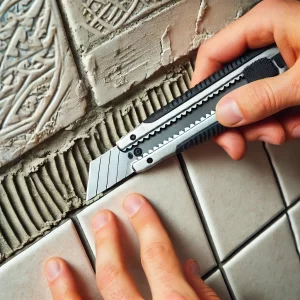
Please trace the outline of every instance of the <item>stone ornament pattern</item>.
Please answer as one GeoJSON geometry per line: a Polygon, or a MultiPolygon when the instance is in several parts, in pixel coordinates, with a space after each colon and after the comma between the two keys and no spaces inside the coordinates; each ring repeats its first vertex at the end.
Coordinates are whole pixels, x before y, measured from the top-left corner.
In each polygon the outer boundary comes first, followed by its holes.
{"type": "Polygon", "coordinates": [[[171,0],[101,0],[88,0],[82,2],[82,13],[84,17],[86,23],[82,23],[83,27],[84,25],[88,31],[93,33],[101,37],[105,36],[121,27],[124,24],[128,24],[142,17],[151,12],[157,8],[170,1],[171,0]]]}
{"type": "Polygon", "coordinates": [[[73,59],[68,46],[63,28],[55,1],[51,0],[5,0],[0,2],[0,154],[0,166],[12,160],[62,128],[73,122],[78,118],[84,115],[86,103],[80,92],[81,85],[73,59]]]}

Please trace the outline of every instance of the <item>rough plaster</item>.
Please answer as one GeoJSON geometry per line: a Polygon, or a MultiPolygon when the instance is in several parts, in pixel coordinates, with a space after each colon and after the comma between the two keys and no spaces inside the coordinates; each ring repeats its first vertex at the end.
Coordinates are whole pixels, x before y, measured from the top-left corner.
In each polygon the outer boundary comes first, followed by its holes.
{"type": "MultiPolygon", "coordinates": [[[[192,50],[198,47],[200,43],[211,36],[225,25],[233,20],[252,5],[253,1],[236,0],[232,1],[210,0],[151,1],[146,5],[144,1],[127,1],[127,3],[138,3],[143,6],[150,6],[142,8],[135,13],[134,11],[130,13],[127,21],[115,27],[103,22],[107,14],[103,13],[105,5],[99,8],[94,5],[97,1],[66,0],[62,1],[76,45],[76,50],[80,53],[88,78],[93,90],[97,104],[102,105],[120,96],[125,92],[142,82],[163,67],[186,55],[192,50]],[[104,39],[103,30],[109,34],[109,38],[104,39]],[[86,18],[87,5],[89,9],[89,19],[86,18]],[[139,12],[143,12],[142,19],[139,12]]],[[[117,7],[116,2],[122,6],[123,1],[107,1],[106,4],[115,9],[115,14],[122,13],[122,8],[117,7]]],[[[126,13],[131,8],[129,4],[126,13]]]]}
{"type": "Polygon", "coordinates": [[[1,1],[0,8],[0,166],[19,156],[39,143],[84,115],[86,104],[84,98],[85,94],[74,63],[64,32],[57,7],[54,0],[24,0],[20,1],[1,1]]]}

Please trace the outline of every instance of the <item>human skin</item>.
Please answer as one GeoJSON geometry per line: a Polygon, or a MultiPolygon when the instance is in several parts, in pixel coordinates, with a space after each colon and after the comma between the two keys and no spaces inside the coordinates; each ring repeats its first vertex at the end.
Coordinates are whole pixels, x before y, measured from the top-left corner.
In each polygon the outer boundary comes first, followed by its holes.
{"type": "MultiPolygon", "coordinates": [[[[260,140],[274,144],[280,144],[287,140],[300,138],[300,3],[293,0],[264,0],[243,17],[231,24],[205,43],[199,48],[195,71],[192,81],[193,86],[221,68],[224,63],[231,61],[241,55],[248,49],[261,47],[276,43],[289,68],[285,73],[278,76],[253,82],[226,95],[219,103],[216,111],[218,120],[226,127],[230,127],[229,131],[215,138],[216,142],[234,159],[241,159],[246,151],[246,141],[260,140]]],[[[199,275],[199,266],[194,260],[187,260],[181,268],[168,236],[153,208],[142,195],[134,194],[128,196],[124,201],[123,206],[133,227],[137,234],[141,248],[141,261],[151,288],[153,299],[190,299],[213,300],[219,299],[214,292],[204,284],[199,275]]],[[[112,212],[105,210],[99,212],[92,221],[96,244],[96,278],[99,289],[105,299],[142,299],[132,279],[126,270],[120,244],[118,227],[115,216],[112,212]]],[[[54,300],[74,300],[83,299],[84,295],[80,295],[72,273],[65,261],[60,258],[50,258],[45,265],[45,272],[54,300]]]]}
{"type": "MultiPolygon", "coordinates": [[[[176,255],[170,239],[153,207],[142,195],[132,194],[127,196],[123,202],[123,208],[137,235],[140,245],[141,263],[147,278],[153,298],[159,300],[191,300],[195,299],[208,300],[219,300],[216,294],[201,279],[198,263],[191,259],[186,261],[181,265],[176,255]]],[[[94,234],[96,249],[96,280],[99,291],[105,300],[114,299],[143,299],[126,268],[120,241],[118,223],[115,215],[111,211],[103,210],[96,214],[92,221],[92,226],[94,234]]],[[[59,257],[49,258],[45,265],[45,274],[54,300],[75,300],[84,299],[84,295],[80,295],[79,289],[75,282],[75,278],[66,262],[59,257]]]]}
{"type": "Polygon", "coordinates": [[[193,86],[221,68],[223,64],[231,61],[240,56],[248,49],[259,48],[276,43],[283,57],[289,68],[286,72],[278,76],[257,81],[235,90],[221,99],[216,108],[216,115],[219,122],[231,130],[215,138],[216,143],[220,145],[233,159],[238,160],[242,158],[246,151],[246,141],[260,140],[273,144],[281,144],[288,140],[300,138],[300,35],[299,31],[300,25],[300,3],[295,0],[264,0],[245,15],[222,30],[213,37],[201,45],[198,51],[195,70],[191,85],[193,86]]]}

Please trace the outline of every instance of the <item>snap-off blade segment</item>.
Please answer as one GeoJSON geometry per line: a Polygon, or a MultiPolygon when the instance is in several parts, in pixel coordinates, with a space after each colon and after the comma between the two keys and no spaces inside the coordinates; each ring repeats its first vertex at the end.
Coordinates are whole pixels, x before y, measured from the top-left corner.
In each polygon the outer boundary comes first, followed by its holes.
{"type": "Polygon", "coordinates": [[[89,200],[97,195],[102,193],[134,172],[131,166],[133,159],[128,158],[128,154],[121,151],[116,147],[115,147],[105,153],[94,160],[90,162],[89,171],[89,175],[86,200],[89,200]]]}

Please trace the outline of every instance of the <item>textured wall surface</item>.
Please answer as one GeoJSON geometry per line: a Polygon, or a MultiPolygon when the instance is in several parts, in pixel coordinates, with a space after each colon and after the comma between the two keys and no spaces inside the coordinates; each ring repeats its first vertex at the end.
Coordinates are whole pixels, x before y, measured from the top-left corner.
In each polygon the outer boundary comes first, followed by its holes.
{"type": "Polygon", "coordinates": [[[71,32],[75,39],[76,49],[80,55],[98,105],[102,105],[120,96],[125,92],[132,89],[159,70],[180,58],[199,46],[200,42],[206,39],[245,11],[253,1],[191,0],[159,0],[145,1],[141,0],[123,1],[97,1],[63,0],[63,7],[70,25],[71,32]],[[221,18],[215,18],[222,14],[221,18]]]}
{"type": "Polygon", "coordinates": [[[55,1],[47,0],[7,1],[0,1],[0,166],[1,166],[22,154],[59,130],[65,127],[84,115],[86,106],[80,80],[66,38],[58,10],[55,1]]]}

